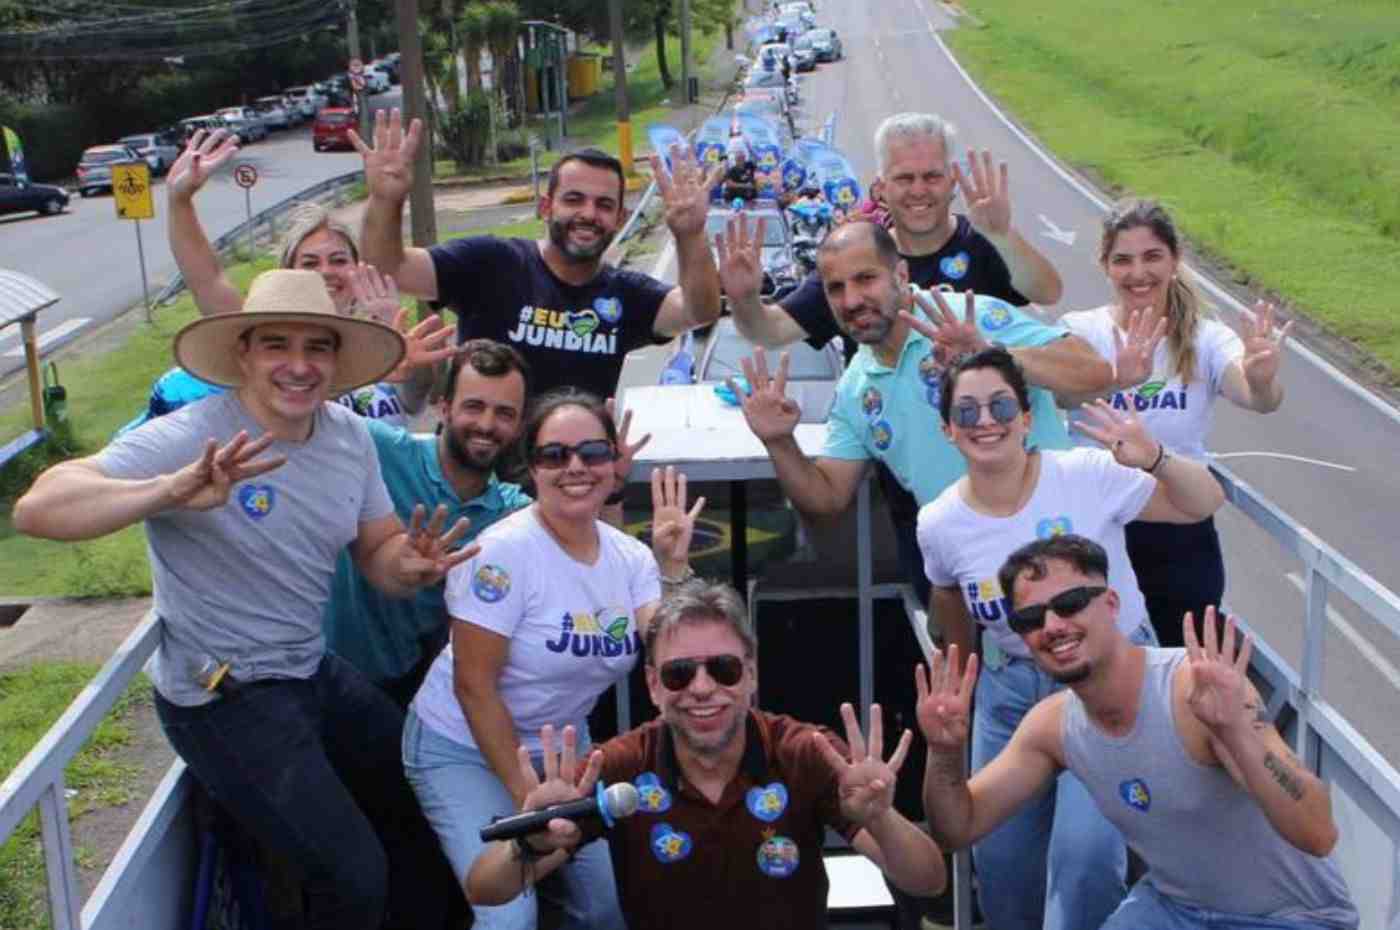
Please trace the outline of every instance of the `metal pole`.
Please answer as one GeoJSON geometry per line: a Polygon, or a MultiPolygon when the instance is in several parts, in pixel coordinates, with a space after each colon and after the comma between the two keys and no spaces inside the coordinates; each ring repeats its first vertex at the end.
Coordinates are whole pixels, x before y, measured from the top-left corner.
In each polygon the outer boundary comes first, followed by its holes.
{"type": "Polygon", "coordinates": [[[553,34],[557,58],[556,63],[556,70],[558,93],[558,122],[560,145],[561,152],[564,148],[564,140],[567,132],[566,119],[567,102],[566,55],[566,32],[560,27],[555,26],[553,34]]]}
{"type": "Polygon", "coordinates": [[[682,99],[687,104],[693,102],[690,95],[691,57],[691,43],[690,0],[680,0],[681,77],[682,90],[682,99]]]}
{"type": "Polygon", "coordinates": [[[609,15],[611,39],[613,47],[613,68],[615,87],[615,101],[620,159],[625,173],[630,176],[633,172],[633,153],[629,102],[627,93],[625,63],[622,8],[622,0],[609,0],[609,15]]]}
{"type": "Polygon", "coordinates": [[[246,222],[248,237],[248,261],[253,261],[255,254],[255,238],[254,225],[252,220],[251,199],[251,189],[245,187],[245,200],[246,222]]]}
{"type": "MultiPolygon", "coordinates": [[[[355,0],[349,0],[349,18],[347,32],[347,41],[349,54],[351,59],[361,59],[361,49],[355,0]]],[[[367,94],[363,92],[357,92],[352,88],[352,95],[355,99],[361,133],[367,133],[372,132],[367,94]]]]}
{"type": "Polygon", "coordinates": [[[138,254],[143,290],[143,297],[146,313],[146,322],[152,322],[153,310],[150,298],[141,231],[141,221],[138,219],[133,221],[135,226],[138,254]]]}
{"type": "MultiPolygon", "coordinates": [[[[396,20],[401,58],[401,84],[405,117],[422,119],[428,130],[418,150],[414,167],[414,183],[410,195],[410,221],[413,246],[426,248],[436,243],[437,235],[432,183],[433,166],[431,128],[428,118],[421,41],[418,31],[419,0],[396,0],[396,20]]],[[[420,305],[420,316],[426,312],[420,305]]]]}

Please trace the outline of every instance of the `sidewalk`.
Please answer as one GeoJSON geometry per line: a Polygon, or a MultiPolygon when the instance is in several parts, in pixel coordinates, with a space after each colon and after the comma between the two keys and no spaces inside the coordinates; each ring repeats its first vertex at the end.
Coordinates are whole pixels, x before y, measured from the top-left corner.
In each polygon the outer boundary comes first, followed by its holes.
{"type": "Polygon", "coordinates": [[[40,601],[25,611],[14,625],[0,628],[0,675],[39,661],[104,663],[132,630],[139,624],[151,607],[151,598],[111,599],[90,600],[62,599],[40,601]]]}

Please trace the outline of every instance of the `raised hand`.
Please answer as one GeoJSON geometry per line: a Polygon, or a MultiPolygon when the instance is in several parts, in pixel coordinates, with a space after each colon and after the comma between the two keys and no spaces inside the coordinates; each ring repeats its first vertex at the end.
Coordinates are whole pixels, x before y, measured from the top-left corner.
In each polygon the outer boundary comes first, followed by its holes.
{"type": "Polygon", "coordinates": [[[275,440],[270,433],[250,442],[246,431],[241,431],[221,448],[213,438],[208,441],[200,458],[169,476],[169,493],[176,508],[199,511],[214,509],[226,503],[233,485],[280,467],[287,461],[285,456],[257,459],[275,440]]]}
{"type": "Polygon", "coordinates": [[[211,132],[202,129],[196,131],[168,171],[166,179],[167,197],[171,200],[189,201],[214,173],[238,151],[237,137],[222,128],[211,132]]]}
{"type": "Polygon", "coordinates": [[[801,416],[800,406],[785,395],[790,359],[787,352],[781,354],[777,373],[771,379],[768,372],[766,354],[762,349],[757,349],[752,358],[742,358],[741,364],[744,376],[752,390],[747,395],[730,377],[725,383],[740,401],[745,418],[752,432],[763,442],[792,435],[801,416]]]}
{"type": "Polygon", "coordinates": [[[1009,192],[1009,170],[1006,162],[1002,161],[995,171],[991,151],[983,150],[980,155],[970,151],[967,157],[970,173],[965,173],[956,161],[952,165],[953,179],[963,194],[967,205],[967,216],[974,227],[986,237],[1006,237],[1011,229],[1011,206],[1009,192]]]}
{"type": "Polygon", "coordinates": [[[652,550],[663,574],[669,577],[677,577],[689,563],[689,552],[695,521],[707,501],[704,497],[699,497],[688,511],[686,510],[687,494],[687,479],[684,473],[678,473],[672,465],[664,469],[654,468],[651,475],[652,509],[652,550]]]}
{"type": "Polygon", "coordinates": [[[927,321],[912,313],[900,310],[900,316],[915,330],[934,342],[936,358],[944,365],[951,364],[964,355],[974,354],[991,346],[978,329],[976,317],[976,294],[970,290],[964,292],[964,311],[961,319],[952,309],[940,290],[925,291],[914,288],[913,298],[927,315],[927,321]]]}
{"type": "Polygon", "coordinates": [[[383,275],[373,266],[360,261],[349,273],[350,286],[353,299],[353,314],[388,325],[393,324],[401,308],[399,290],[392,276],[383,275]]]}
{"type": "Polygon", "coordinates": [[[1252,726],[1257,712],[1251,705],[1247,671],[1252,651],[1252,638],[1246,634],[1242,638],[1236,655],[1236,625],[1233,617],[1227,618],[1221,640],[1217,644],[1215,607],[1206,607],[1203,628],[1204,647],[1197,639],[1192,613],[1186,612],[1183,622],[1183,634],[1191,680],[1187,703],[1192,713],[1208,728],[1218,735],[1252,726]]]}
{"type": "Polygon", "coordinates": [[[747,214],[740,212],[728,220],[726,232],[717,234],[714,239],[722,288],[731,301],[740,301],[757,297],[761,289],[763,277],[761,249],[765,233],[766,220],[761,218],[756,222],[751,235],[747,214]]]}
{"type": "MultiPolygon", "coordinates": [[[[562,732],[562,748],[557,756],[554,749],[555,735],[554,726],[546,724],[541,730],[542,759],[545,777],[542,782],[531,761],[529,750],[522,745],[517,751],[522,785],[526,793],[519,801],[522,810],[538,810],[554,804],[564,803],[586,797],[591,794],[601,770],[603,756],[600,751],[593,751],[580,771],[576,758],[576,735],[574,726],[566,726],[562,732]]],[[[572,848],[581,840],[581,832],[574,822],[560,817],[549,821],[547,832],[530,837],[529,843],[541,852],[572,848]]]]}
{"type": "Polygon", "coordinates": [[[407,544],[401,551],[396,573],[399,581],[407,587],[417,588],[434,584],[441,580],[452,567],[476,555],[481,547],[474,543],[453,551],[453,547],[467,532],[471,522],[466,518],[460,518],[448,532],[442,532],[448,513],[446,505],[439,505],[425,526],[426,508],[421,504],[415,506],[407,532],[407,544]]]}
{"type": "Polygon", "coordinates": [[[384,380],[397,383],[410,380],[415,370],[428,366],[433,366],[452,357],[457,352],[457,346],[449,341],[456,331],[444,325],[438,314],[432,314],[410,327],[411,320],[409,307],[401,307],[394,316],[392,326],[405,338],[406,350],[403,360],[384,380]]]}
{"type": "Polygon", "coordinates": [[[912,740],[912,733],[906,729],[888,762],[883,760],[883,725],[880,704],[871,704],[869,742],[864,739],[854,709],[850,703],[842,703],[840,710],[852,759],[847,761],[820,731],[813,733],[813,741],[827,762],[839,774],[838,795],[843,815],[854,823],[865,826],[891,809],[894,799],[897,775],[905,759],[912,740]]]}
{"type": "Polygon", "coordinates": [[[1166,331],[1167,320],[1164,314],[1155,325],[1150,324],[1150,315],[1140,310],[1135,310],[1129,315],[1126,337],[1116,324],[1113,329],[1115,352],[1115,386],[1121,389],[1134,387],[1146,380],[1153,372],[1155,352],[1166,331]]]}
{"type": "Polygon", "coordinates": [[[1244,353],[1240,360],[1244,376],[1251,388],[1257,391],[1272,387],[1280,368],[1285,343],[1293,328],[1293,321],[1288,322],[1276,330],[1275,309],[1273,304],[1263,301],[1256,301],[1252,317],[1246,318],[1242,313],[1237,329],[1244,346],[1244,353]]]}
{"type": "Polygon", "coordinates": [[[676,143],[671,150],[671,171],[667,172],[659,156],[654,154],[649,159],[652,173],[664,206],[665,222],[676,240],[690,236],[703,235],[710,205],[710,193],[722,177],[724,169],[721,163],[707,171],[698,164],[690,147],[676,143]]]}
{"type": "Polygon", "coordinates": [[[384,110],[376,111],[373,129],[374,146],[370,147],[354,129],[349,131],[350,140],[362,157],[364,166],[366,186],[370,196],[401,203],[408,195],[413,183],[414,161],[421,139],[423,129],[421,120],[415,118],[405,132],[401,113],[398,108],[393,108],[386,119],[384,110]]]}
{"type": "MultiPolygon", "coordinates": [[[[617,429],[617,456],[614,462],[615,482],[614,492],[620,491],[626,486],[633,462],[637,453],[648,444],[652,437],[649,432],[634,443],[629,442],[632,417],[632,412],[629,408],[623,415],[617,429]]],[[[604,403],[610,416],[616,417],[614,398],[608,398],[604,403]]]]}
{"type": "Polygon", "coordinates": [[[1098,442],[1110,451],[1118,464],[1136,468],[1148,468],[1158,461],[1162,448],[1161,444],[1149,434],[1139,418],[1130,410],[1119,411],[1102,398],[1091,403],[1082,404],[1080,411],[1093,421],[1093,425],[1078,419],[1071,422],[1072,427],[1098,442]]]}
{"type": "Polygon", "coordinates": [[[959,674],[959,646],[949,645],[946,660],[943,652],[935,648],[927,675],[922,664],[916,667],[916,715],[922,733],[931,750],[942,752],[963,752],[970,732],[971,708],[978,670],[977,655],[969,655],[964,669],[959,674]]]}

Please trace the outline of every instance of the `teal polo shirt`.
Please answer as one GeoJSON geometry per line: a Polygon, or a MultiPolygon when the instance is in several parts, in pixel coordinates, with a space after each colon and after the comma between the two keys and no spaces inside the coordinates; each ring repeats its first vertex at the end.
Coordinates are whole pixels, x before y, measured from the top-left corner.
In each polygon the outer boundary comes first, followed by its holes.
{"type": "MultiPolygon", "coordinates": [[[[371,585],[355,566],[347,548],[338,558],[331,596],[323,622],[328,650],[344,658],[375,683],[388,683],[409,674],[422,657],[423,645],[439,635],[447,622],[442,583],[421,590],[411,599],[390,598],[371,585]]],[[[422,503],[430,514],[440,503],[448,507],[448,528],[463,516],[471,522],[462,546],[495,522],[532,501],[518,485],[500,482],[493,475],[481,495],[464,503],[442,473],[437,452],[437,437],[418,435],[371,420],[367,424],[377,450],[383,478],[400,519],[408,526],[414,506],[422,503]]]]}
{"type": "MultiPolygon", "coordinates": [[[[855,461],[877,458],[885,463],[902,486],[912,494],[920,506],[929,503],[967,471],[961,452],[944,436],[939,411],[939,380],[942,370],[934,358],[932,341],[911,328],[893,369],[879,362],[870,346],[861,345],[839,382],[821,457],[855,461]]],[[[1067,329],[1042,323],[1003,300],[979,295],[976,299],[977,326],[987,340],[1012,348],[1041,346],[1068,335],[1067,329]]],[[[1040,449],[1064,449],[1072,445],[1052,392],[1032,385],[1030,395],[1033,419],[1029,442],[1040,449]]],[[[961,314],[964,300],[959,296],[950,305],[961,314]]],[[[917,303],[913,312],[927,319],[917,303]]]]}

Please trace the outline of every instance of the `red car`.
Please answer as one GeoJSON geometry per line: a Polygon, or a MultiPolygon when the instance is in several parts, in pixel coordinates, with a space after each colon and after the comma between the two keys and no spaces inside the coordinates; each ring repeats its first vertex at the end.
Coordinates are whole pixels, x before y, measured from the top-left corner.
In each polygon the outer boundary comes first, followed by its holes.
{"type": "Polygon", "coordinates": [[[354,109],[339,107],[328,107],[320,110],[315,119],[312,130],[314,150],[319,152],[331,148],[354,149],[347,132],[352,129],[359,131],[358,115],[354,109]]]}

